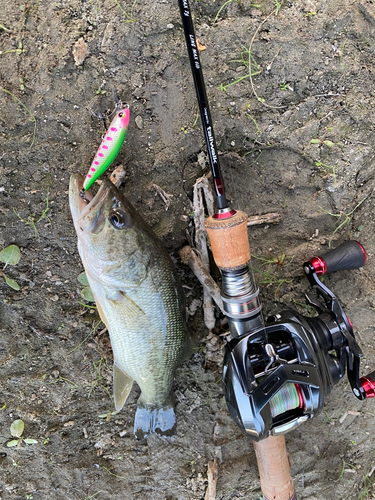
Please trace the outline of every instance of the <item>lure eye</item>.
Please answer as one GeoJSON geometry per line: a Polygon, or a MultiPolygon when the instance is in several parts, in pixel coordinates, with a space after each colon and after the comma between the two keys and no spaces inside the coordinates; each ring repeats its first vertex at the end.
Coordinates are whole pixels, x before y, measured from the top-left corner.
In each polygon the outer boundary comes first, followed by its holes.
{"type": "Polygon", "coordinates": [[[121,118],[122,118],[124,113],[120,112],[118,116],[121,118]]]}
{"type": "Polygon", "coordinates": [[[110,216],[110,221],[113,227],[117,229],[123,229],[128,226],[129,219],[125,212],[124,212],[120,210],[114,210],[110,216]]]}

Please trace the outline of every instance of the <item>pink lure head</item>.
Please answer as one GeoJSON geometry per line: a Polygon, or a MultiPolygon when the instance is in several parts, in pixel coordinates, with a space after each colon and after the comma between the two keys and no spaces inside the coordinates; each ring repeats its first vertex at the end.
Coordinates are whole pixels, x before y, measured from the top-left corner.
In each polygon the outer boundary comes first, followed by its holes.
{"type": "Polygon", "coordinates": [[[129,123],[130,113],[130,111],[128,107],[120,111],[117,115],[121,120],[121,125],[122,127],[127,128],[129,123]]]}

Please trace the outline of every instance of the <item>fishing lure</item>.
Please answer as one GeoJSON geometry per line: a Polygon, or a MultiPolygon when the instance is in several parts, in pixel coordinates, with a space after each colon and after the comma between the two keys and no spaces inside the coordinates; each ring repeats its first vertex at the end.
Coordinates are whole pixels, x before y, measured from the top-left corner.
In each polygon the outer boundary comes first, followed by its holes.
{"type": "Polygon", "coordinates": [[[96,154],[83,184],[83,192],[87,191],[92,185],[106,170],[110,166],[117,156],[126,137],[130,115],[129,107],[126,107],[116,114],[108,129],[96,154]]]}

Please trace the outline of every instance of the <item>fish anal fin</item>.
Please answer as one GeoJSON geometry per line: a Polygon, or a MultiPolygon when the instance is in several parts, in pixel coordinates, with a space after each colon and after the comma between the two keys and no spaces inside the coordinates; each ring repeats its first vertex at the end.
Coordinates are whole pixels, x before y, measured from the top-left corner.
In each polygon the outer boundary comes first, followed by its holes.
{"type": "Polygon", "coordinates": [[[132,387],[133,383],[133,379],[130,377],[114,363],[113,368],[113,389],[114,399],[116,411],[120,411],[124,405],[127,399],[132,387]]]}

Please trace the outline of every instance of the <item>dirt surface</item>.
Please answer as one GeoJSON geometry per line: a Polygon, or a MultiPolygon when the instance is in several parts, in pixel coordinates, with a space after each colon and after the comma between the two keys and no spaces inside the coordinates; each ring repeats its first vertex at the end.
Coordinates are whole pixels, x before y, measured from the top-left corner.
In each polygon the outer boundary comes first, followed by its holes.
{"type": "MultiPolygon", "coordinates": [[[[192,185],[208,168],[198,156],[205,148],[177,3],[167,0],[128,3],[111,1],[1,2],[0,17],[0,250],[11,243],[21,247],[21,261],[5,273],[20,284],[21,291],[12,290],[0,276],[0,499],[122,499],[179,500],[203,498],[207,483],[207,461],[216,456],[219,466],[216,499],[259,499],[261,495],[253,447],[232,422],[225,405],[220,382],[222,337],[207,336],[199,309],[189,326],[199,339],[194,356],[177,370],[175,385],[178,425],[175,438],[149,437],[145,443],[136,442],[131,432],[138,393],[135,388],[122,412],[112,416],[112,358],[108,338],[99,325],[96,311],[83,307],[77,277],[82,270],[67,198],[69,176],[76,171],[85,174],[102,137],[103,123],[91,114],[113,109],[113,91],[130,106],[131,118],[127,141],[115,164],[123,163],[128,175],[123,191],[160,236],[175,260],[186,290],[188,303],[202,292],[191,272],[177,260],[178,250],[186,241],[186,229],[192,230],[191,211],[192,185]],[[25,421],[24,437],[36,439],[39,443],[9,449],[10,425],[16,418],[25,421]],[[82,36],[90,50],[82,65],[75,65],[71,49],[82,36]],[[158,185],[172,196],[168,212],[152,184],[158,185]]],[[[277,225],[252,227],[248,234],[254,256],[270,259],[270,264],[254,259],[266,313],[293,306],[305,313],[303,293],[307,285],[300,268],[305,259],[349,238],[359,239],[368,251],[368,261],[364,269],[342,272],[326,278],[351,319],[365,355],[360,373],[371,372],[375,366],[374,319],[375,258],[374,219],[374,93],[375,7],[372,1],[333,0],[284,2],[276,15],[274,2],[260,0],[257,7],[244,0],[227,4],[213,23],[222,3],[203,0],[192,4],[199,41],[207,47],[201,56],[229,199],[234,207],[253,215],[280,211],[283,220],[277,225]],[[235,82],[249,73],[249,47],[255,76],[235,82]]],[[[320,415],[286,436],[298,498],[307,500],[371,498],[375,458],[373,434],[375,409],[373,400],[357,401],[345,380],[333,388],[320,415]]]]}

